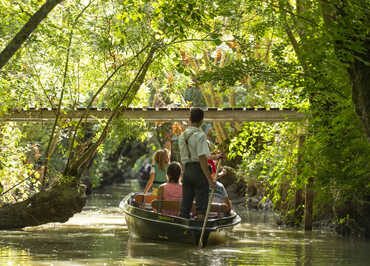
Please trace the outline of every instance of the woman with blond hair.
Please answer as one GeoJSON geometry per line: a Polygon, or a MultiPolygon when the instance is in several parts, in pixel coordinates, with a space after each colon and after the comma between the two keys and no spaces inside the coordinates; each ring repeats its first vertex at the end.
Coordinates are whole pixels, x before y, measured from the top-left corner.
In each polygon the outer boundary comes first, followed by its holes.
{"type": "Polygon", "coordinates": [[[153,195],[157,195],[159,186],[167,182],[166,172],[168,167],[169,159],[169,151],[166,149],[160,149],[155,152],[153,156],[153,160],[150,175],[148,182],[144,191],[144,193],[148,193],[151,188],[153,188],[152,193],[153,195]]]}

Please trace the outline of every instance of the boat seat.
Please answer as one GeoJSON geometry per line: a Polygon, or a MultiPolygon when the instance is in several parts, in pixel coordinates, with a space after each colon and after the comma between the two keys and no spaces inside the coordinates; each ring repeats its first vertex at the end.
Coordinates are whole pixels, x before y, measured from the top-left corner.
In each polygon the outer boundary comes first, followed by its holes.
{"type": "Polygon", "coordinates": [[[178,216],[180,211],[180,209],[181,201],[177,201],[161,200],[153,200],[151,203],[153,210],[159,213],[169,214],[171,215],[178,216]]]}
{"type": "MultiPolygon", "coordinates": [[[[151,205],[154,211],[161,213],[169,213],[172,215],[178,216],[180,212],[181,201],[156,200],[151,201],[151,205]]],[[[230,211],[228,207],[225,203],[212,203],[210,211],[210,216],[213,216],[222,217],[230,211]]],[[[193,204],[192,211],[193,215],[195,212],[195,204],[193,204]]]]}
{"type": "Polygon", "coordinates": [[[157,196],[156,195],[140,193],[141,194],[136,194],[134,197],[135,203],[136,203],[138,207],[149,209],[151,209],[151,202],[157,198],[157,196]]]}
{"type": "MultiPolygon", "coordinates": [[[[228,206],[224,203],[217,203],[213,202],[211,206],[210,213],[209,212],[209,217],[216,217],[220,218],[223,217],[230,212],[230,210],[228,206]]],[[[196,206],[194,201],[192,209],[191,213],[192,212],[194,215],[196,212],[196,206]]]]}

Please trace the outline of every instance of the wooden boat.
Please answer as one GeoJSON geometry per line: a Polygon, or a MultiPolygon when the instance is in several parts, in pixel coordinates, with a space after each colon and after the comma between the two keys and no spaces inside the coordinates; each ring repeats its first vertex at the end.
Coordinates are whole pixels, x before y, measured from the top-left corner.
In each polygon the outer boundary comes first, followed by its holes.
{"type": "MultiPolygon", "coordinates": [[[[154,196],[141,193],[130,193],[121,201],[120,206],[125,215],[126,222],[130,233],[138,237],[155,240],[162,240],[198,244],[203,224],[203,222],[195,219],[187,219],[173,215],[165,214],[165,211],[179,211],[180,202],[176,201],[162,201],[156,200],[154,196]]],[[[213,215],[208,219],[203,240],[203,245],[205,246],[211,233],[230,230],[236,225],[240,223],[241,219],[235,212],[231,210],[225,216],[225,208],[227,208],[225,204],[217,204],[213,203],[211,210],[213,215]]]]}

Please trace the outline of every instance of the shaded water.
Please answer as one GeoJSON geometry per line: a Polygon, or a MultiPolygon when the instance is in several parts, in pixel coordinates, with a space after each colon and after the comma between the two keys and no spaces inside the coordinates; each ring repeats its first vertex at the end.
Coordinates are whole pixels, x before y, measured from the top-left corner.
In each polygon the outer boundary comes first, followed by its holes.
{"type": "Polygon", "coordinates": [[[130,237],[122,214],[118,208],[119,202],[128,192],[141,190],[136,182],[114,186],[95,193],[89,197],[88,204],[81,213],[77,214],[64,224],[51,224],[14,231],[0,231],[0,265],[174,265],[282,265],[370,265],[370,242],[350,239],[344,239],[328,232],[319,232],[305,233],[301,230],[283,229],[276,226],[271,213],[262,213],[250,212],[241,208],[237,209],[243,219],[242,224],[236,227],[228,237],[218,238],[218,243],[202,249],[189,245],[175,243],[146,241],[130,237]]]}

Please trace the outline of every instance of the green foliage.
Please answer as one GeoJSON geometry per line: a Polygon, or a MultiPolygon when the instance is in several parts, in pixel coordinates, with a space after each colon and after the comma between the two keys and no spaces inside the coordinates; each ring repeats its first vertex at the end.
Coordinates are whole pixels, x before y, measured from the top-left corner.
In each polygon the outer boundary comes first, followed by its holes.
{"type": "MultiPolygon", "coordinates": [[[[336,113],[324,115],[316,120],[317,125],[321,125],[319,131],[308,140],[307,144],[309,147],[306,152],[306,162],[315,161],[315,179],[319,187],[326,187],[330,188],[334,191],[338,191],[348,199],[354,197],[362,198],[369,195],[370,167],[368,163],[370,160],[370,146],[363,133],[360,122],[352,108],[344,107],[341,106],[336,109],[336,113]]],[[[312,170],[306,167],[305,174],[309,174],[312,170]]],[[[348,105],[353,106],[349,101],[348,105]]]]}
{"type": "Polygon", "coordinates": [[[117,158],[115,155],[119,149],[122,149],[122,145],[126,143],[137,143],[144,142],[147,138],[147,127],[144,121],[132,122],[121,119],[117,119],[112,126],[112,129],[108,137],[98,149],[93,163],[88,171],[88,178],[94,188],[99,186],[101,182],[105,178],[103,175],[110,172],[115,172],[126,169],[127,163],[131,163],[130,158],[123,154],[117,158]],[[113,157],[117,161],[111,161],[113,157]]]}
{"type": "Polygon", "coordinates": [[[230,158],[241,157],[240,171],[244,172],[244,176],[248,179],[258,180],[265,188],[266,196],[270,198],[277,207],[281,207],[281,202],[289,200],[288,194],[296,189],[301,188],[304,183],[304,179],[296,174],[298,148],[297,137],[297,125],[290,123],[281,123],[277,124],[269,123],[261,123],[251,122],[244,125],[243,129],[238,136],[231,140],[229,155],[230,158]]]}
{"type": "Polygon", "coordinates": [[[27,198],[32,193],[38,190],[39,184],[40,186],[39,174],[34,167],[34,161],[38,159],[39,154],[35,151],[31,145],[21,145],[22,143],[23,134],[16,125],[12,123],[13,124],[3,125],[0,128],[0,181],[2,193],[0,196],[0,202],[13,202],[27,198]]]}
{"type": "Polygon", "coordinates": [[[253,73],[255,77],[255,82],[260,80],[269,81],[266,79],[273,77],[273,73],[268,73],[271,75],[257,75],[262,73],[271,72],[271,70],[266,66],[261,65],[260,62],[254,59],[247,61],[248,60],[232,61],[229,65],[222,67],[215,66],[212,72],[202,72],[197,76],[197,80],[202,83],[212,80],[218,82],[222,81],[225,86],[233,86],[239,81],[244,78],[247,73],[253,73]]]}
{"type": "MultiPolygon", "coordinates": [[[[269,1],[196,1],[192,0],[182,1],[159,0],[87,1],[73,0],[65,2],[54,9],[0,73],[0,115],[12,108],[56,107],[60,101],[62,109],[86,107],[96,94],[92,107],[115,109],[120,102],[124,106],[186,106],[190,104],[204,106],[208,102],[220,107],[231,106],[250,107],[293,107],[308,113],[308,119],[304,125],[289,123],[245,123],[241,130],[231,122],[221,126],[226,136],[233,136],[220,145],[228,148],[230,159],[240,163],[240,170],[249,178],[257,178],[266,187],[266,193],[285,214],[290,215],[294,212],[293,196],[296,191],[303,188],[309,178],[314,178],[315,190],[316,217],[328,212],[343,218],[353,202],[367,200],[370,195],[370,148],[361,124],[354,111],[351,79],[348,70],[356,60],[368,67],[366,58],[369,32],[369,1],[269,1]],[[143,82],[138,90],[127,91],[146,58],[151,43],[155,43],[159,48],[143,82]],[[306,141],[299,151],[298,144],[299,131],[304,131],[306,141]]],[[[42,160],[51,126],[39,127],[25,125],[1,124],[0,189],[4,191],[29,175],[39,162],[28,162],[33,143],[39,145],[42,160]]],[[[98,185],[101,174],[112,169],[111,157],[124,141],[150,139],[153,149],[160,147],[171,137],[171,125],[167,123],[146,124],[142,122],[128,123],[118,118],[112,124],[106,141],[100,146],[90,173],[95,178],[92,185],[98,185]]],[[[43,1],[15,1],[3,0],[0,4],[0,50],[6,45],[33,13],[37,11],[43,1]]],[[[70,139],[77,122],[59,121],[56,128],[60,133],[57,139],[56,150],[49,167],[57,179],[67,159],[70,139]]],[[[82,124],[76,131],[76,142],[72,147],[72,153],[80,152],[99,138],[106,121],[96,125],[82,124]]],[[[27,185],[38,188],[37,174],[18,189],[21,198],[31,192],[27,185]]],[[[129,160],[123,156],[116,163],[124,166],[129,160]]],[[[13,201],[17,195],[13,192],[4,200],[13,201]]],[[[350,218],[360,215],[352,212],[350,218]]]]}
{"type": "Polygon", "coordinates": [[[188,37],[189,29],[200,32],[204,31],[208,32],[211,30],[210,19],[214,12],[212,3],[208,1],[176,1],[161,0],[152,2],[154,19],[152,22],[153,29],[159,34],[165,34],[168,36],[174,37],[182,39],[188,37]]]}

